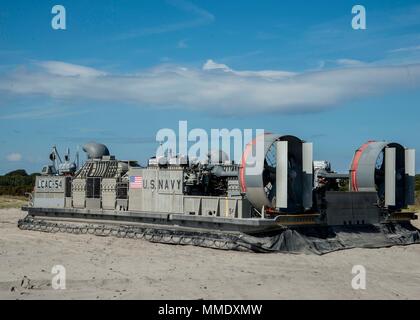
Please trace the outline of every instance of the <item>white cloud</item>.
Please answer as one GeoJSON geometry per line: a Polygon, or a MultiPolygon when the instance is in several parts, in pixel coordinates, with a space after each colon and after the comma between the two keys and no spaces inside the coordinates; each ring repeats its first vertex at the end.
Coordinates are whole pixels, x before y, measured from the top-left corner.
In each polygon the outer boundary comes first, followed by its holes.
{"type": "Polygon", "coordinates": [[[189,20],[187,20],[171,24],[165,24],[152,27],[144,28],[130,31],[120,35],[115,38],[117,40],[125,40],[140,37],[173,32],[196,27],[208,24],[214,21],[214,16],[209,12],[197,6],[190,2],[183,0],[168,0],[167,2],[171,5],[185,12],[190,13],[193,17],[189,20]]]}
{"type": "Polygon", "coordinates": [[[249,71],[237,71],[224,64],[208,60],[201,69],[191,68],[174,65],[162,65],[134,74],[106,74],[98,70],[75,65],[69,65],[63,62],[45,62],[37,64],[38,68],[20,68],[16,71],[0,76],[0,91],[17,96],[28,95],[42,95],[54,98],[73,100],[91,100],[134,104],[143,107],[167,108],[172,107],[226,114],[243,113],[316,111],[333,107],[348,100],[357,99],[365,96],[386,94],[395,90],[407,89],[418,90],[420,86],[420,64],[387,66],[369,65],[361,65],[357,63],[347,63],[346,68],[297,73],[275,70],[249,71]]]}
{"type": "Polygon", "coordinates": [[[202,69],[205,70],[221,70],[227,72],[231,72],[234,71],[227,66],[227,65],[214,62],[212,59],[210,59],[203,65],[202,69]]]}
{"type": "Polygon", "coordinates": [[[63,76],[69,76],[92,77],[103,76],[107,74],[97,70],[93,68],[61,62],[59,61],[47,61],[43,62],[39,62],[38,65],[44,68],[46,72],[50,73],[54,75],[63,76]]]}
{"type": "Polygon", "coordinates": [[[418,46],[413,46],[400,48],[388,51],[391,53],[394,53],[407,52],[420,51],[420,45],[416,45],[418,46]]]}
{"type": "Polygon", "coordinates": [[[336,65],[347,67],[357,67],[366,66],[367,64],[359,60],[349,59],[339,59],[335,61],[338,64],[336,65]]]}
{"type": "Polygon", "coordinates": [[[32,108],[19,112],[12,113],[0,116],[0,120],[28,119],[45,119],[56,118],[67,117],[81,114],[89,112],[86,110],[75,110],[66,108],[56,107],[48,107],[44,108],[32,108]]]}
{"type": "Polygon", "coordinates": [[[11,162],[18,162],[22,160],[22,155],[19,153],[11,153],[6,156],[6,159],[11,162]]]}
{"type": "Polygon", "coordinates": [[[203,65],[202,69],[205,71],[217,70],[233,74],[234,75],[245,77],[260,77],[268,79],[278,79],[292,76],[296,75],[296,73],[284,71],[275,71],[271,70],[255,71],[236,71],[227,66],[227,65],[214,62],[211,58],[203,65]]]}

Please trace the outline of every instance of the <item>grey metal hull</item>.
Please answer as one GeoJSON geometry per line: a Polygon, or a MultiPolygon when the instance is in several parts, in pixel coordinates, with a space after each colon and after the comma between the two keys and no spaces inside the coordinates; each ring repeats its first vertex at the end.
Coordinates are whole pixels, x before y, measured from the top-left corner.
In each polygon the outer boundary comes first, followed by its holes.
{"type": "Polygon", "coordinates": [[[23,210],[27,211],[30,216],[40,218],[73,221],[86,221],[119,224],[141,224],[160,225],[185,228],[217,230],[228,232],[255,233],[284,229],[285,226],[273,219],[232,219],[220,217],[196,216],[191,216],[182,214],[128,211],[121,211],[84,209],[64,208],[44,208],[24,207],[23,210]]]}

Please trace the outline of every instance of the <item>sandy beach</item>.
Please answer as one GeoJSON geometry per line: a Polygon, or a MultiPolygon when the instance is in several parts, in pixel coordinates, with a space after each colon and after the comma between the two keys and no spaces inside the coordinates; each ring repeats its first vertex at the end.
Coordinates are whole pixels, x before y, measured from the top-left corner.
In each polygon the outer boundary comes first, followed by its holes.
{"type": "Polygon", "coordinates": [[[279,254],[258,254],[218,250],[189,246],[179,246],[151,243],[144,240],[123,239],[59,233],[52,234],[30,231],[22,231],[17,228],[17,221],[26,215],[21,210],[12,208],[0,210],[0,299],[330,299],[420,299],[420,245],[379,249],[354,249],[331,253],[323,256],[279,254]],[[366,269],[366,290],[354,290],[351,285],[353,276],[351,270],[354,265],[363,265],[366,269]],[[66,290],[54,290],[51,285],[53,265],[63,265],[66,271],[66,290]]]}

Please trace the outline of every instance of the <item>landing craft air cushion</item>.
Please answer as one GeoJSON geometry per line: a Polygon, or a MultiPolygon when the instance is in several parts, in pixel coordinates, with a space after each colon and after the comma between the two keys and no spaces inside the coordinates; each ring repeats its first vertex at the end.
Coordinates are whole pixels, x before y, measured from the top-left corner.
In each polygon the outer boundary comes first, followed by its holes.
{"type": "Polygon", "coordinates": [[[415,168],[414,151],[396,143],[369,141],[356,151],[348,174],[339,174],[331,170],[331,165],[326,161],[312,161],[312,144],[290,135],[265,134],[257,137],[246,146],[240,165],[230,160],[224,152],[210,152],[207,161],[193,161],[182,155],[167,157],[150,158],[146,167],[142,167],[135,161],[117,160],[104,144],[90,143],[83,148],[87,155],[87,159],[80,169],[69,160],[69,152],[62,163],[55,147],[50,157],[52,164],[44,167],[41,176],[37,177],[33,194],[28,206],[23,209],[28,211],[27,217],[19,222],[19,228],[50,232],[67,232],[142,238],[158,242],[199,245],[227,249],[245,248],[256,251],[298,251],[303,245],[320,252],[326,248],[319,245],[321,240],[327,240],[331,247],[330,228],[352,230],[361,229],[369,233],[371,226],[387,226],[386,236],[392,230],[405,227],[398,243],[405,244],[401,239],[410,238],[410,243],[418,242],[418,231],[406,227],[417,215],[405,209],[414,203],[415,168]],[[264,160],[251,164],[250,157],[258,144],[263,146],[264,160]],[[275,246],[272,241],[273,234],[277,238],[275,246]],[[298,232],[300,241],[296,241],[298,232]]]}

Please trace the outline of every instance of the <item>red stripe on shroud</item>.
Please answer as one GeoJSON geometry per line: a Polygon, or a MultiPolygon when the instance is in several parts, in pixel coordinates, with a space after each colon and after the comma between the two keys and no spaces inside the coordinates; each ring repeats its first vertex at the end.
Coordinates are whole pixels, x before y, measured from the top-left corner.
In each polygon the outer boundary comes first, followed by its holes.
{"type": "MultiPolygon", "coordinates": [[[[241,165],[239,173],[239,177],[241,189],[242,193],[245,193],[247,189],[245,181],[245,165],[250,152],[252,151],[252,146],[255,145],[257,137],[256,137],[249,143],[247,145],[242,156],[241,163],[241,165]]],[[[270,133],[264,133],[264,137],[266,135],[272,134],[270,133]]]]}
{"type": "Polygon", "coordinates": [[[364,144],[357,150],[353,161],[351,171],[352,169],[352,190],[354,191],[358,191],[357,178],[357,172],[359,163],[361,156],[370,143],[374,142],[376,141],[368,141],[368,142],[364,144]]]}

